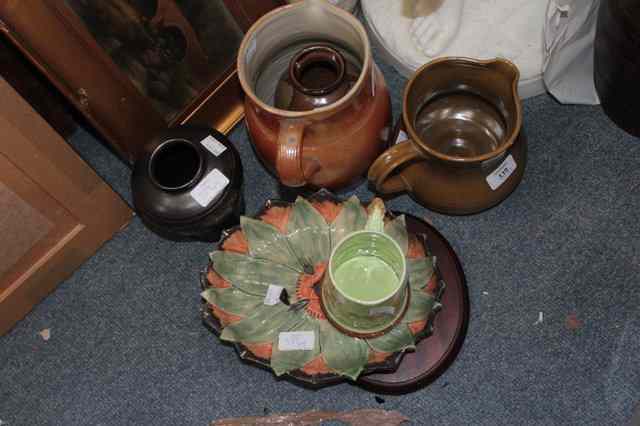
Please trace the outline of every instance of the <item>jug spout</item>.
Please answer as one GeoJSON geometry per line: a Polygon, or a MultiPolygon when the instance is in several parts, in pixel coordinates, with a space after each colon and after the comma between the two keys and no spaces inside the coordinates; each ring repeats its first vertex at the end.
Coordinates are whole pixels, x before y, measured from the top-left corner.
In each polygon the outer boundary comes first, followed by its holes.
{"type": "Polygon", "coordinates": [[[497,58],[486,63],[487,68],[493,71],[494,77],[492,82],[489,82],[490,90],[494,93],[495,99],[494,101],[504,118],[507,127],[506,132],[507,140],[516,138],[520,132],[522,124],[522,118],[521,103],[518,92],[518,84],[520,76],[519,70],[515,64],[505,59],[497,58]]]}
{"type": "Polygon", "coordinates": [[[497,75],[503,78],[505,83],[509,84],[509,86],[513,86],[515,84],[516,89],[520,76],[520,72],[516,65],[509,61],[505,59],[499,58],[490,61],[485,65],[489,68],[495,71],[497,75]]]}

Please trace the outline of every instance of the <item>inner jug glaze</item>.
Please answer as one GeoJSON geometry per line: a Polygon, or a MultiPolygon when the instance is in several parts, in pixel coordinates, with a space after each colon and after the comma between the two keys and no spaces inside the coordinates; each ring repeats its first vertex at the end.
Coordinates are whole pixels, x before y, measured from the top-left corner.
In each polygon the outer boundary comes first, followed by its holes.
{"type": "Polygon", "coordinates": [[[470,158],[490,153],[496,150],[505,139],[506,133],[506,124],[500,111],[492,104],[480,96],[470,93],[461,91],[441,95],[425,103],[418,112],[414,121],[414,127],[419,138],[432,146],[434,150],[453,157],[470,158]]]}

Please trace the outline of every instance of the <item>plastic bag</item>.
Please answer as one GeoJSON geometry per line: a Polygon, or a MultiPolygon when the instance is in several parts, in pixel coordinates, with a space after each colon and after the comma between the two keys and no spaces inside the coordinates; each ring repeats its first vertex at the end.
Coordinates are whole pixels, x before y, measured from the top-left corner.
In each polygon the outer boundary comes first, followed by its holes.
{"type": "Polygon", "coordinates": [[[600,0],[549,0],[544,31],[545,58],[543,64],[543,77],[548,90],[559,102],[570,104],[600,104],[595,87],[593,73],[594,62],[593,51],[600,0]]]}
{"type": "Polygon", "coordinates": [[[311,411],[262,417],[246,417],[223,419],[212,422],[210,426],[249,426],[268,425],[315,426],[327,421],[336,421],[348,424],[354,426],[368,426],[372,425],[383,426],[398,426],[410,420],[396,411],[389,411],[377,409],[361,409],[348,412],[320,411],[311,411]]]}

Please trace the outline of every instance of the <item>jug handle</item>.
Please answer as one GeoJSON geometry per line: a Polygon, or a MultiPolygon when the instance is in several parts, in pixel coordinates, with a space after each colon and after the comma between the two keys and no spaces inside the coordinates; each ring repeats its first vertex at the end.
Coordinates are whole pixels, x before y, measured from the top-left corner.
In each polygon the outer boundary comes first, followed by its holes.
{"type": "Polygon", "coordinates": [[[383,195],[396,193],[405,191],[412,192],[411,184],[402,172],[390,177],[391,173],[396,169],[405,163],[416,158],[421,158],[421,154],[414,146],[410,140],[406,140],[388,149],[379,156],[373,163],[368,172],[368,180],[374,185],[374,189],[379,193],[383,195]]]}
{"type": "Polygon", "coordinates": [[[299,121],[284,121],[280,123],[280,128],[277,143],[276,170],[280,180],[284,185],[292,187],[298,187],[306,185],[306,181],[302,166],[302,143],[305,124],[299,121]]]}

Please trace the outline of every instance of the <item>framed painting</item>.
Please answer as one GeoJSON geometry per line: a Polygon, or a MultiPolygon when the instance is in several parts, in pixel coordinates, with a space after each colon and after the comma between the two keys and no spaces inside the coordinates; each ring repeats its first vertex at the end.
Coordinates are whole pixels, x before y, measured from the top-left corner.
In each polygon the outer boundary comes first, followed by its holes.
{"type": "Polygon", "coordinates": [[[237,51],[245,31],[262,15],[272,9],[285,4],[283,0],[5,0],[0,3],[0,29],[22,52],[83,114],[104,138],[127,162],[132,163],[143,145],[163,128],[188,123],[203,123],[226,133],[243,117],[242,91],[237,80],[235,68],[237,51]]]}

